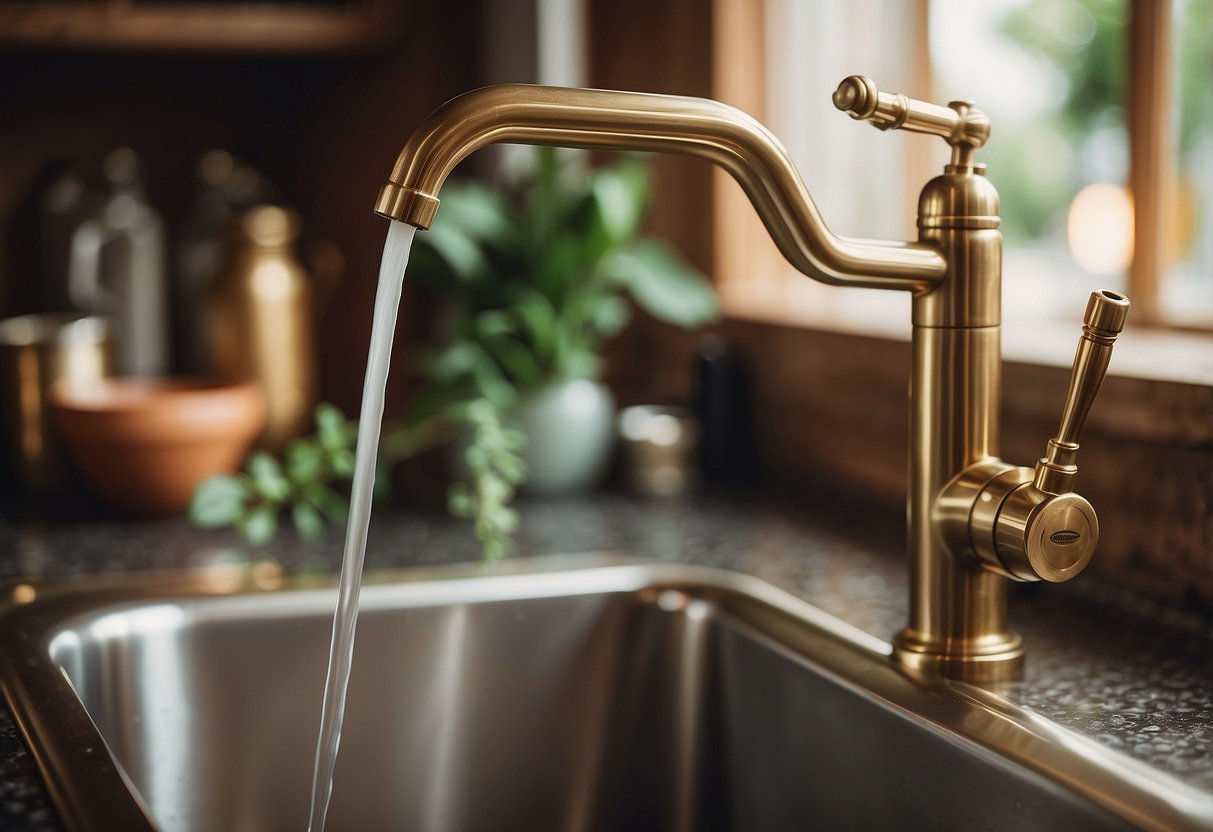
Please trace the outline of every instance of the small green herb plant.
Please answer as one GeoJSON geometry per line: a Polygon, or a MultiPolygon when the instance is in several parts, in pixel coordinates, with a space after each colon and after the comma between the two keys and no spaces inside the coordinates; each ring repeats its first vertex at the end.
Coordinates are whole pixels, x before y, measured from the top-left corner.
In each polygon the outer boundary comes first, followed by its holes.
{"type": "MultiPolygon", "coordinates": [[[[323,537],[326,522],[341,526],[347,521],[348,507],[343,484],[353,478],[358,422],[348,421],[333,405],[323,404],[316,409],[316,434],[291,442],[281,461],[263,451],[253,452],[240,474],[215,476],[202,483],[193,496],[188,514],[192,523],[203,528],[235,527],[251,545],[264,546],[276,535],[282,514],[289,514],[301,539],[315,543],[323,537]]],[[[498,559],[508,553],[520,518],[509,504],[519,483],[525,478],[525,464],[517,454],[526,440],[519,431],[503,426],[491,404],[480,399],[450,410],[451,419],[471,432],[472,442],[466,453],[470,483],[453,485],[448,505],[453,516],[472,520],[486,560],[498,559]]],[[[387,472],[380,471],[379,483],[385,479],[387,472]]]]}
{"type": "Polygon", "coordinates": [[[526,440],[521,431],[502,426],[497,410],[486,400],[478,400],[468,404],[464,417],[472,432],[472,441],[465,454],[471,482],[452,484],[448,497],[448,510],[456,517],[473,520],[475,533],[482,545],[485,559],[494,560],[509,554],[513,546],[513,535],[519,523],[518,513],[510,504],[517,486],[526,479],[526,465],[518,454],[526,440]]]}
{"type": "Polygon", "coordinates": [[[294,440],[287,448],[282,461],[263,451],[256,451],[250,456],[242,474],[214,476],[201,484],[193,496],[187,515],[194,524],[206,528],[234,526],[253,546],[265,545],[275,536],[281,515],[288,511],[300,537],[311,543],[323,537],[326,521],[343,526],[348,513],[348,499],[333,486],[352,477],[358,426],[332,405],[322,404],[316,410],[314,436],[294,440]]]}
{"type": "Polygon", "coordinates": [[[451,487],[447,508],[457,516],[472,516],[487,557],[507,554],[518,518],[508,504],[527,475],[518,454],[524,440],[506,426],[518,397],[554,381],[597,378],[602,370],[601,348],[625,328],[633,312],[629,299],[656,319],[690,329],[714,320],[719,311],[711,284],[665,242],[641,233],[650,203],[649,167],[641,157],[623,156],[597,169],[586,166],[584,156],[549,148],[530,148],[529,162],[500,189],[481,182],[453,180],[444,185],[440,209],[431,229],[417,235],[408,276],[436,300],[443,326],[420,364],[422,384],[406,417],[386,435],[380,455],[388,460],[402,460],[422,448],[471,432],[465,458],[473,483],[451,487]]]}

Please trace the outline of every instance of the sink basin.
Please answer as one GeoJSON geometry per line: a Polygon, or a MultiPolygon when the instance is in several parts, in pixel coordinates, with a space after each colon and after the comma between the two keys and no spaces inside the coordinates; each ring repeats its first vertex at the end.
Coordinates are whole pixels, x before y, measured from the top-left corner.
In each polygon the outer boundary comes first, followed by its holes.
{"type": "MultiPolygon", "coordinates": [[[[354,668],[329,820],[330,830],[529,830],[1052,829],[1209,828],[1208,804],[1183,786],[971,686],[909,676],[890,662],[888,646],[756,579],[706,568],[591,558],[408,570],[370,575],[363,591],[354,668]]],[[[6,696],[43,772],[63,821],[70,829],[304,830],[335,590],[308,581],[230,569],[27,588],[0,616],[0,663],[6,696]]]]}

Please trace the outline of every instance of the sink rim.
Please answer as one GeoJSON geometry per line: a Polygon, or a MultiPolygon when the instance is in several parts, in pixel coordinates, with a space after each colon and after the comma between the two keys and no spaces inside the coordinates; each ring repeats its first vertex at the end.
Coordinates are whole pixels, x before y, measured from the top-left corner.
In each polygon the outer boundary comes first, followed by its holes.
{"type": "MultiPolygon", "coordinates": [[[[732,571],[689,564],[643,561],[612,553],[511,559],[491,565],[468,563],[369,571],[364,578],[363,606],[405,601],[427,605],[611,592],[651,593],[653,601],[667,589],[704,599],[779,650],[876,703],[964,743],[973,744],[1036,773],[1121,818],[1147,829],[1213,830],[1213,796],[1017,706],[990,690],[912,671],[893,663],[891,645],[760,579],[732,571]]],[[[257,571],[257,565],[227,564],[184,570],[131,574],[115,573],[5,584],[0,590],[0,688],[66,828],[76,830],[114,828],[155,830],[151,813],[116,761],[62,669],[50,657],[51,642],[81,618],[133,610],[149,604],[208,599],[257,599],[306,592],[336,596],[335,576],[291,576],[257,571]]]]}

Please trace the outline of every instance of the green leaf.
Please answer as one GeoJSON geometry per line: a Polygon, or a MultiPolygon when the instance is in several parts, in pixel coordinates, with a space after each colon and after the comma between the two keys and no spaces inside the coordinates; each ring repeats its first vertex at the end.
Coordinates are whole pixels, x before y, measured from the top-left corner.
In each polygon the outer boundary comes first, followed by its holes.
{"type": "Polygon", "coordinates": [[[344,497],[325,487],[319,487],[308,492],[307,498],[312,505],[316,506],[329,521],[335,525],[343,525],[347,522],[349,509],[348,501],[344,497]]]}
{"type": "Polygon", "coordinates": [[[475,319],[473,326],[475,331],[480,338],[485,339],[500,336],[506,336],[514,334],[516,327],[515,318],[502,310],[489,310],[478,315],[475,319]]]}
{"type": "Polygon", "coordinates": [[[637,233],[647,211],[647,190],[643,169],[637,177],[638,166],[631,164],[623,164],[596,171],[593,182],[593,193],[602,225],[611,243],[618,244],[631,240],[637,233]]]}
{"type": "Polygon", "coordinates": [[[264,499],[272,502],[279,503],[287,499],[291,491],[291,482],[283,475],[281,467],[274,457],[263,451],[257,451],[251,457],[248,464],[248,472],[252,480],[254,490],[264,499]]]}
{"type": "Polygon", "coordinates": [[[488,465],[488,455],[485,449],[477,444],[473,444],[464,452],[464,459],[469,468],[474,472],[478,472],[484,470],[488,465]]]}
{"type": "Polygon", "coordinates": [[[333,473],[342,478],[351,478],[354,474],[356,466],[356,461],[355,454],[346,448],[334,453],[331,459],[331,464],[333,473]]]}
{"type": "Polygon", "coordinates": [[[246,539],[255,546],[264,545],[274,538],[277,528],[277,512],[271,507],[262,505],[254,509],[238,521],[240,528],[246,539]]]}
{"type": "Polygon", "coordinates": [[[483,542],[483,554],[485,559],[490,562],[501,559],[511,551],[511,545],[507,539],[491,539],[483,542]]]}
{"type": "Polygon", "coordinates": [[[539,252],[536,267],[535,283],[540,292],[550,299],[563,297],[571,285],[583,278],[585,273],[581,238],[568,233],[562,233],[549,238],[539,252]]]}
{"type": "Polygon", "coordinates": [[[630,307],[624,299],[614,296],[609,296],[601,298],[591,305],[589,312],[589,323],[600,336],[609,339],[618,334],[629,322],[631,315],[630,307]]]}
{"type": "Polygon", "coordinates": [[[460,340],[434,354],[426,364],[425,371],[430,378],[439,383],[450,383],[461,377],[470,375],[475,367],[486,360],[482,347],[471,340],[460,340]]]}
{"type": "Polygon", "coordinates": [[[323,537],[324,529],[324,522],[319,512],[310,504],[306,502],[296,502],[292,508],[292,518],[296,529],[300,537],[305,541],[312,543],[319,541],[323,537]]]}
{"type": "Polygon", "coordinates": [[[547,366],[550,362],[555,350],[557,322],[556,314],[550,301],[542,294],[532,289],[527,289],[516,301],[513,311],[523,325],[528,340],[531,344],[537,363],[541,366],[547,366]]]}
{"type": "Polygon", "coordinates": [[[291,442],[286,451],[286,471],[289,478],[297,483],[310,482],[315,480],[322,476],[324,463],[324,454],[316,440],[300,438],[291,442]]]}
{"type": "Polygon", "coordinates": [[[597,379],[602,371],[602,359],[595,351],[583,343],[569,339],[558,353],[558,369],[561,377],[567,379],[597,379]]]}
{"type": "Polygon", "coordinates": [[[346,420],[344,414],[331,404],[321,404],[317,408],[315,417],[318,441],[327,449],[331,449],[344,447],[347,443],[346,432],[346,420]]]}
{"type": "Polygon", "coordinates": [[[485,345],[492,357],[503,367],[511,382],[518,386],[525,387],[535,385],[543,379],[544,372],[532,352],[522,343],[515,339],[507,337],[500,337],[487,340],[485,345]]]}
{"type": "Polygon", "coordinates": [[[494,362],[485,355],[486,360],[479,362],[472,367],[472,375],[481,396],[491,402],[500,409],[508,409],[514,402],[516,398],[515,388],[508,381],[494,362]]]}
{"type": "Polygon", "coordinates": [[[471,517],[475,509],[475,499],[467,485],[462,483],[453,483],[448,492],[448,511],[455,517],[463,519],[471,517]]]}
{"type": "Polygon", "coordinates": [[[489,186],[476,182],[456,182],[444,187],[439,211],[434,222],[434,227],[456,227],[466,238],[480,242],[493,242],[505,245],[509,239],[517,234],[509,208],[499,192],[489,186]]]}
{"type": "Polygon", "coordinates": [[[517,530],[519,523],[519,516],[517,511],[508,507],[502,506],[495,511],[492,517],[493,524],[502,534],[512,534],[517,530]]]}
{"type": "Polygon", "coordinates": [[[479,479],[479,492],[480,500],[491,505],[498,505],[509,499],[512,494],[512,489],[504,479],[489,471],[479,479]]]}
{"type": "Polygon", "coordinates": [[[510,451],[515,451],[520,450],[526,447],[527,441],[526,434],[520,430],[513,428],[505,428],[501,434],[501,444],[503,449],[510,451]]]}
{"type": "Polygon", "coordinates": [[[612,254],[602,266],[604,273],[627,289],[640,306],[659,320],[687,328],[697,327],[716,319],[719,313],[714,291],[705,278],[682,260],[668,245],[652,240],[642,240],[612,254]]]}
{"type": "Polygon", "coordinates": [[[499,420],[500,414],[498,410],[490,400],[480,399],[469,403],[467,409],[467,418],[472,421],[478,424],[496,424],[499,420]]]}
{"type": "Polygon", "coordinates": [[[470,284],[482,279],[489,271],[489,264],[484,252],[475,240],[456,227],[436,223],[429,230],[417,236],[418,243],[436,253],[449,272],[450,277],[462,284],[470,284]]]}
{"type": "Polygon", "coordinates": [[[231,524],[239,518],[250,495],[245,480],[237,477],[220,475],[209,478],[198,487],[193,496],[188,511],[188,515],[191,522],[203,528],[215,528],[231,524]]]}
{"type": "Polygon", "coordinates": [[[519,486],[524,482],[527,474],[527,470],[525,462],[512,454],[498,461],[498,468],[502,477],[512,486],[519,486]]]}

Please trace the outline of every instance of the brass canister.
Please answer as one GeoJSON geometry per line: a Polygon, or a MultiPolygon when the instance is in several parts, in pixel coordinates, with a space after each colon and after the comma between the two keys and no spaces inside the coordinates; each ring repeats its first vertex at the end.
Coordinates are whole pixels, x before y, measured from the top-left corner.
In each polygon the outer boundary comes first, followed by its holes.
{"type": "Polygon", "coordinates": [[[212,369],[216,376],[229,379],[254,379],[262,384],[267,404],[267,426],[260,446],[279,453],[291,439],[308,432],[317,396],[315,340],[312,279],[294,256],[293,246],[300,225],[294,212],[270,204],[252,208],[236,221],[228,263],[210,293],[207,313],[212,369]]]}
{"type": "Polygon", "coordinates": [[[47,394],[52,385],[62,380],[89,381],[109,376],[114,368],[110,324],[103,318],[66,314],[41,314],[10,318],[0,322],[0,432],[3,442],[4,467],[12,474],[19,489],[26,497],[47,496],[62,490],[69,482],[66,464],[49,422],[47,394]]]}

